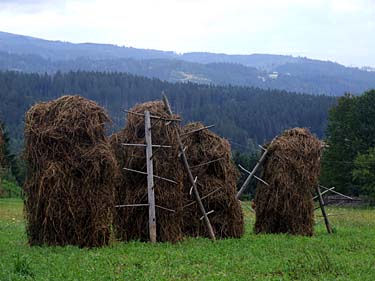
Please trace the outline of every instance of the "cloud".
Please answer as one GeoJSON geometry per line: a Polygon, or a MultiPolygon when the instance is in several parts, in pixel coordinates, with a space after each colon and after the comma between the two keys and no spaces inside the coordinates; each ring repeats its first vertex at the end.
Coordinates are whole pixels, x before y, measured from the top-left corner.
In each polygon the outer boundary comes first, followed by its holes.
{"type": "Polygon", "coordinates": [[[8,12],[13,14],[26,13],[36,13],[47,10],[55,9],[60,9],[64,8],[65,4],[66,4],[67,0],[0,0],[0,8],[2,12],[8,12]]]}
{"type": "Polygon", "coordinates": [[[365,0],[330,0],[331,7],[334,12],[343,13],[352,13],[350,14],[356,13],[360,13],[367,12],[368,10],[371,6],[371,1],[365,0]]]}
{"type": "Polygon", "coordinates": [[[375,13],[373,0],[266,0],[233,0],[229,1],[211,0],[139,0],[135,1],[117,0],[6,0],[5,2],[0,0],[0,26],[5,31],[29,35],[49,39],[79,42],[102,42],[144,48],[171,50],[180,52],[195,51],[204,51],[234,53],[275,53],[301,55],[319,58],[327,58],[348,64],[366,64],[369,60],[375,66],[375,57],[368,50],[373,50],[375,43],[373,38],[375,13]],[[366,62],[361,54],[368,54],[366,62]]]}

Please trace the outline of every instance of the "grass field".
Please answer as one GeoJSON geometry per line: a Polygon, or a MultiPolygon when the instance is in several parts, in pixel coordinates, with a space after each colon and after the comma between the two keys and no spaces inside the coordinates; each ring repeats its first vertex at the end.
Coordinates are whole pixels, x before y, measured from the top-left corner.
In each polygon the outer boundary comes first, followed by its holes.
{"type": "Polygon", "coordinates": [[[76,247],[29,247],[26,239],[21,200],[15,199],[0,199],[0,280],[375,280],[375,209],[365,209],[331,208],[328,213],[335,215],[331,217],[335,230],[334,235],[327,235],[323,223],[317,224],[315,237],[294,237],[286,235],[254,235],[251,230],[255,218],[250,212],[246,212],[246,235],[241,239],[229,239],[213,242],[207,239],[187,239],[181,243],[173,244],[166,243],[153,245],[139,242],[125,243],[113,242],[111,246],[99,249],[80,249],[76,247]]]}

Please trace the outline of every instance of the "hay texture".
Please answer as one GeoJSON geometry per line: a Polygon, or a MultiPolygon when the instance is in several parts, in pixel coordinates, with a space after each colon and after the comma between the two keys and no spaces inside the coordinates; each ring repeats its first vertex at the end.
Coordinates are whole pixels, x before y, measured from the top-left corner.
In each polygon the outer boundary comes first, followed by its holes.
{"type": "MultiPolygon", "coordinates": [[[[176,211],[172,212],[156,207],[157,241],[161,242],[168,241],[175,242],[183,239],[181,210],[183,202],[183,168],[178,159],[178,146],[176,136],[176,127],[158,119],[151,118],[152,144],[169,145],[173,148],[153,148],[153,161],[154,175],[164,177],[177,182],[177,185],[154,177],[155,193],[155,204],[176,211]]],[[[120,166],[121,176],[117,179],[116,190],[116,205],[143,204],[148,204],[147,189],[147,176],[122,169],[127,168],[146,172],[146,155],[144,147],[125,146],[121,143],[145,144],[145,123],[143,114],[146,110],[150,111],[151,115],[166,118],[170,118],[162,102],[156,101],[136,105],[129,110],[142,115],[128,113],[126,128],[111,136],[111,143],[120,166]]],[[[148,225],[149,217],[147,205],[141,207],[132,207],[116,208],[114,226],[118,239],[125,241],[134,240],[149,241],[149,229],[148,225]]],[[[172,118],[178,118],[177,114],[172,118]]]]}
{"type": "MultiPolygon", "coordinates": [[[[201,128],[205,126],[200,123],[190,123],[183,128],[182,135],[184,144],[187,148],[186,153],[193,175],[197,177],[197,186],[206,212],[213,211],[209,216],[216,238],[236,237],[237,238],[242,236],[244,232],[244,223],[242,209],[239,201],[235,199],[236,191],[236,184],[238,176],[238,172],[231,160],[230,146],[229,142],[207,129],[190,134],[185,134],[201,128]]],[[[209,237],[203,220],[199,220],[202,215],[198,205],[195,202],[194,193],[190,194],[191,184],[186,173],[184,183],[184,192],[185,206],[183,210],[184,220],[184,233],[192,237],[202,236],[209,237]]]]}
{"type": "Polygon", "coordinates": [[[317,186],[320,166],[321,142],[310,133],[308,129],[296,128],[286,131],[280,136],[273,140],[267,147],[269,152],[264,162],[261,178],[267,182],[269,186],[259,182],[257,186],[257,190],[255,200],[256,220],[255,227],[255,233],[287,233],[295,235],[302,235],[309,236],[313,235],[314,213],[313,194],[317,186]]]}
{"type": "Polygon", "coordinates": [[[116,162],[110,146],[105,136],[105,124],[109,122],[109,118],[103,109],[94,102],[78,96],[64,96],[53,101],[36,104],[26,113],[25,136],[25,158],[27,165],[27,175],[24,187],[25,197],[25,213],[27,224],[27,233],[30,245],[77,245],[81,247],[95,247],[108,244],[110,236],[110,227],[112,222],[114,201],[114,179],[117,168],[116,162]]]}

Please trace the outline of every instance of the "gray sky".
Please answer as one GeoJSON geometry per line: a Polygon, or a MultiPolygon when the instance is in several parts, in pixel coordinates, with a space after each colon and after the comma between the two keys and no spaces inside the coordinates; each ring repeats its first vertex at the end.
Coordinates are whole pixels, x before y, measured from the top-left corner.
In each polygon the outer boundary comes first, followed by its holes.
{"type": "Polygon", "coordinates": [[[237,54],[265,53],[295,55],[334,61],[347,65],[361,66],[366,65],[375,67],[375,0],[233,0],[229,1],[211,0],[121,0],[0,0],[0,30],[8,32],[61,41],[107,43],[142,48],[169,50],[178,52],[203,51],[237,54]]]}

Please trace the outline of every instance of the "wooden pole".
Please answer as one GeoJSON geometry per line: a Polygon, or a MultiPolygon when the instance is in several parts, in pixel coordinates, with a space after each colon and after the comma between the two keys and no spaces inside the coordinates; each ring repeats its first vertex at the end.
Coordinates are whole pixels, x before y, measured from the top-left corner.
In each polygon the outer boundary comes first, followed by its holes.
{"type": "Polygon", "coordinates": [[[216,125],[211,125],[207,126],[197,129],[191,131],[186,133],[184,133],[180,135],[181,137],[186,136],[190,134],[191,134],[204,130],[214,127],[216,125]]]}
{"type": "MultiPolygon", "coordinates": [[[[122,143],[123,146],[129,146],[142,147],[146,147],[146,144],[138,144],[126,143],[122,143]]],[[[152,145],[152,147],[161,148],[171,148],[171,146],[167,145],[152,145]]]]}
{"type": "Polygon", "coordinates": [[[226,159],[222,157],[223,158],[220,158],[210,161],[200,164],[193,166],[189,167],[192,169],[203,166],[208,165],[215,162],[220,161],[226,159]]]}
{"type": "MultiPolygon", "coordinates": [[[[180,150],[181,157],[186,170],[188,174],[189,179],[193,187],[194,195],[203,216],[206,227],[209,235],[212,240],[215,240],[215,235],[211,224],[206,212],[197,188],[196,183],[193,176],[186,156],[179,132],[178,133],[178,130],[176,135],[180,150]]],[[[167,111],[171,116],[172,118],[173,113],[170,106],[169,102],[166,96],[163,93],[163,101],[167,110],[167,111]]],[[[175,122],[174,125],[175,127],[175,122]]]]}
{"type": "Polygon", "coordinates": [[[241,187],[236,196],[236,199],[239,199],[241,195],[242,194],[249,183],[251,179],[252,178],[259,167],[264,160],[266,155],[267,155],[268,151],[267,149],[266,149],[253,169],[241,187]]]}
{"type": "Polygon", "coordinates": [[[328,217],[325,210],[323,198],[320,190],[320,186],[318,184],[316,190],[318,194],[319,203],[325,223],[326,227],[328,233],[331,234],[333,233],[331,226],[329,222],[328,217]]]}
{"type": "Polygon", "coordinates": [[[115,208],[132,207],[144,207],[149,206],[148,202],[147,204],[129,204],[115,205],[115,208]]]}
{"type": "MultiPolygon", "coordinates": [[[[326,190],[322,192],[321,193],[322,197],[325,193],[327,193],[333,190],[334,188],[335,190],[335,187],[331,187],[331,188],[326,190]]],[[[319,196],[320,195],[317,195],[313,197],[313,200],[317,199],[319,196]]]]}
{"type": "MultiPolygon", "coordinates": [[[[176,181],[162,177],[161,176],[153,175],[154,178],[156,178],[170,182],[174,184],[179,184],[176,181]]],[[[149,175],[148,174],[147,172],[144,172],[128,168],[122,168],[125,170],[141,174],[145,175],[149,175]]],[[[151,159],[149,160],[152,160],[152,156],[151,159]]]]}
{"type": "MultiPolygon", "coordinates": [[[[208,197],[221,189],[223,187],[220,187],[218,188],[213,191],[202,197],[201,196],[201,200],[202,200],[208,197]]],[[[182,207],[182,209],[183,209],[192,205],[193,205],[197,203],[196,201],[193,201],[182,207]]]]}
{"type": "Polygon", "coordinates": [[[328,188],[324,186],[320,185],[319,186],[328,191],[332,191],[331,192],[341,196],[348,199],[353,200],[354,200],[352,197],[348,196],[334,190],[332,190],[336,187],[328,188]]]}
{"type": "Polygon", "coordinates": [[[151,120],[149,111],[145,111],[145,131],[146,151],[147,173],[147,183],[148,193],[149,215],[149,228],[150,242],[155,243],[157,238],[156,233],[156,221],[155,202],[154,185],[153,166],[153,162],[151,158],[152,156],[152,149],[151,126],[151,120]]]}
{"type": "MultiPolygon", "coordinates": [[[[180,119],[171,119],[165,118],[158,116],[150,115],[150,118],[157,119],[164,121],[174,121],[179,122],[182,120],[180,119]]],[[[130,111],[128,110],[122,110],[125,112],[136,115],[140,116],[144,116],[144,114],[130,111]]]]}

